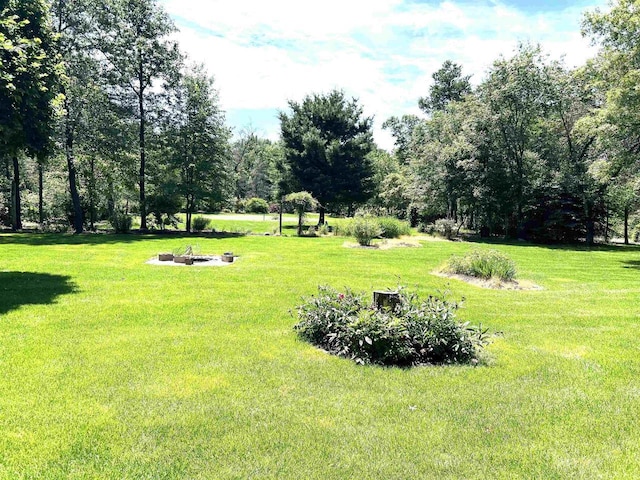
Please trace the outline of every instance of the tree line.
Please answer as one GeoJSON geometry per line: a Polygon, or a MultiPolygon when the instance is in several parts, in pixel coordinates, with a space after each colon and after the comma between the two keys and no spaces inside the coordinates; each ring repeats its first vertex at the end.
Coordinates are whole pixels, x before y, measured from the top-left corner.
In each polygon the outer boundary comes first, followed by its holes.
{"type": "Polygon", "coordinates": [[[365,116],[358,101],[337,90],[290,102],[280,116],[281,140],[266,140],[249,129],[231,136],[213,79],[203,66],[192,64],[173,39],[176,26],[155,0],[32,0],[5,0],[0,8],[0,168],[0,222],[19,231],[24,217],[43,225],[71,225],[76,233],[95,228],[100,221],[134,213],[140,215],[141,230],[162,229],[175,222],[176,213],[184,212],[188,232],[195,211],[241,210],[258,198],[275,205],[288,193],[306,191],[314,197],[323,224],[325,212],[351,215],[359,208],[410,219],[415,226],[443,218],[479,233],[548,242],[594,241],[595,236],[610,237],[618,227],[627,242],[638,224],[640,129],[638,81],[640,71],[638,5],[632,0],[615,1],[609,11],[584,14],[582,32],[601,48],[597,56],[575,69],[549,57],[539,45],[520,44],[512,56],[498,58],[475,87],[461,65],[447,60],[433,76],[433,84],[417,102],[423,114],[388,118],[382,125],[394,135],[395,147],[391,154],[375,146],[372,131],[373,119],[365,116]]]}

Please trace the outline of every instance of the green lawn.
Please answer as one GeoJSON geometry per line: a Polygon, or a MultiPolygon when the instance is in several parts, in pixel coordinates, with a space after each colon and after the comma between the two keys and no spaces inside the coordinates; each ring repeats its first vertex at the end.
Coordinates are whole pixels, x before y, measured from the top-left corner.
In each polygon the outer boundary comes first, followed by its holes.
{"type": "Polygon", "coordinates": [[[174,268],[145,265],[148,258],[195,241],[188,237],[12,235],[2,234],[0,244],[0,479],[56,478],[371,479],[547,478],[640,478],[640,247],[554,248],[519,245],[491,245],[515,259],[521,277],[543,285],[544,291],[491,291],[429,274],[452,254],[489,246],[458,242],[425,242],[423,248],[401,248],[382,251],[343,248],[344,238],[249,237],[197,238],[203,254],[231,250],[240,256],[236,264],[222,268],[174,268]],[[403,369],[358,366],[348,360],[329,356],[296,339],[289,310],[321,283],[364,290],[397,285],[398,280],[424,294],[447,287],[454,296],[467,298],[459,317],[504,333],[490,346],[491,363],[480,367],[427,367],[403,369]]]}
{"type": "MultiPolygon", "coordinates": [[[[193,217],[204,217],[210,220],[210,224],[206,230],[214,230],[218,232],[263,234],[274,234],[279,232],[279,214],[248,214],[224,213],[222,214],[194,214],[193,217]]],[[[295,235],[297,231],[298,216],[294,214],[283,214],[283,235],[295,235]]],[[[317,213],[307,213],[303,224],[305,229],[317,225],[319,216],[317,213]]],[[[176,217],[178,221],[176,228],[168,228],[168,230],[186,231],[185,214],[178,214],[176,217]]],[[[327,214],[326,221],[332,226],[338,226],[349,219],[332,217],[327,214]]],[[[98,224],[99,229],[108,231],[111,227],[108,222],[104,221],[98,224]]],[[[139,216],[133,216],[133,228],[137,229],[141,226],[139,216]]],[[[36,223],[31,225],[36,228],[36,223]]]]}

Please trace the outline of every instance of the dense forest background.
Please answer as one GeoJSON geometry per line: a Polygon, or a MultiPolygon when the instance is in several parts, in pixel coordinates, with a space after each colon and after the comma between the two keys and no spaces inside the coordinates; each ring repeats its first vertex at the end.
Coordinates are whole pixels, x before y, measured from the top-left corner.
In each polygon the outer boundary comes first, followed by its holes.
{"type": "Polygon", "coordinates": [[[584,14],[583,33],[599,46],[599,55],[575,69],[550,58],[541,45],[517,44],[513,56],[497,58],[480,83],[473,87],[462,65],[447,60],[433,76],[433,83],[416,102],[424,114],[388,118],[384,125],[395,137],[395,149],[390,153],[375,146],[372,133],[373,119],[365,117],[357,99],[347,98],[343,92],[313,93],[301,101],[282,106],[280,141],[270,141],[249,128],[235,133],[226,125],[213,78],[202,65],[194,65],[171,38],[176,26],[154,0],[32,0],[4,0],[0,6],[0,225],[20,231],[25,221],[43,230],[95,230],[104,220],[116,225],[123,218],[139,214],[141,231],[170,228],[179,212],[185,214],[188,232],[194,212],[277,210],[284,195],[300,191],[310,192],[317,201],[322,223],[326,212],[351,216],[359,210],[393,216],[424,226],[442,218],[484,236],[497,235],[543,242],[588,242],[620,235],[627,243],[640,235],[640,3],[630,0],[613,1],[610,11],[584,14]]]}

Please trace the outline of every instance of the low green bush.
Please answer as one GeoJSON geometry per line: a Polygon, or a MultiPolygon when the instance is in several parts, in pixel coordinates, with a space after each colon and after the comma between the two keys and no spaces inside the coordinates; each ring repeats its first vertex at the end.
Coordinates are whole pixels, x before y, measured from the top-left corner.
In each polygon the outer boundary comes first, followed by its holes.
{"type": "Polygon", "coordinates": [[[244,210],[248,213],[255,213],[264,214],[269,213],[269,205],[267,201],[261,198],[251,198],[245,201],[244,210]]]}
{"type": "Polygon", "coordinates": [[[354,219],[347,219],[349,220],[344,220],[334,226],[334,235],[339,236],[347,237],[354,236],[353,233],[354,219]]]}
{"type": "Polygon", "coordinates": [[[378,217],[377,221],[382,230],[382,236],[385,238],[397,238],[404,235],[409,235],[411,232],[411,227],[409,223],[405,221],[400,220],[394,217],[378,217]]]}
{"type": "Polygon", "coordinates": [[[434,223],[421,223],[417,227],[419,232],[424,233],[431,235],[433,235],[437,233],[436,231],[436,227],[434,223]]]}
{"type": "Polygon", "coordinates": [[[207,228],[210,224],[210,220],[205,217],[199,216],[193,218],[192,222],[192,226],[193,230],[197,232],[201,232],[207,228]]]}
{"type": "Polygon", "coordinates": [[[445,219],[438,219],[435,223],[435,231],[440,235],[448,239],[452,239],[454,236],[454,232],[456,228],[456,224],[453,220],[445,219]]]}
{"type": "Polygon", "coordinates": [[[445,267],[446,271],[451,273],[471,276],[484,279],[497,278],[504,281],[509,281],[514,279],[516,275],[516,266],[512,259],[505,255],[495,250],[474,250],[462,256],[452,256],[448,261],[445,267]]]}
{"type": "Polygon", "coordinates": [[[353,219],[353,235],[361,246],[370,246],[373,239],[374,239],[382,235],[383,231],[375,217],[365,216],[360,216],[353,219]]]}
{"type": "Polygon", "coordinates": [[[304,303],[296,308],[298,321],[294,328],[301,338],[331,353],[353,359],[356,363],[405,366],[431,364],[476,363],[489,338],[486,330],[458,321],[455,314],[459,304],[447,300],[443,295],[436,295],[421,299],[415,294],[400,288],[398,293],[399,301],[393,310],[372,308],[363,295],[349,290],[341,292],[327,286],[320,286],[316,295],[304,299],[304,303]]]}
{"type": "Polygon", "coordinates": [[[115,210],[111,216],[110,222],[116,233],[129,233],[131,230],[133,221],[132,217],[124,212],[119,210],[115,210]]]}

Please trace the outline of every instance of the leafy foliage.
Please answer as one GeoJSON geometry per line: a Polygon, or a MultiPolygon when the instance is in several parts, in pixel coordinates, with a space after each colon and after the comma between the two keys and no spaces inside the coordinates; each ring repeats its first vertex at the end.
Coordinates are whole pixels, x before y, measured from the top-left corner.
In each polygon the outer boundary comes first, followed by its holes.
{"type": "Polygon", "coordinates": [[[449,219],[437,219],[434,225],[435,234],[436,233],[448,239],[452,239],[454,237],[454,233],[456,228],[456,225],[454,221],[449,219]]]}
{"type": "Polygon", "coordinates": [[[412,135],[410,158],[412,176],[411,199],[425,224],[443,216],[486,233],[536,240],[546,238],[552,241],[584,238],[591,243],[598,227],[597,220],[604,217],[601,207],[605,183],[595,179],[590,168],[596,158],[593,112],[597,104],[597,92],[587,72],[581,70],[569,71],[561,62],[553,61],[538,47],[522,43],[511,58],[501,58],[494,62],[486,78],[476,90],[433,111],[430,119],[416,126],[412,135]],[[571,212],[565,212],[573,221],[565,223],[565,232],[560,227],[564,213],[558,210],[572,201],[571,212]],[[547,236],[545,231],[558,230],[547,236]]]}
{"type": "Polygon", "coordinates": [[[211,223],[210,220],[205,217],[201,216],[197,216],[193,218],[193,222],[192,227],[194,231],[199,232],[203,231],[204,230],[209,227],[210,223],[211,223]]]}
{"type": "MultiPolygon", "coordinates": [[[[22,228],[20,188],[21,190],[20,168],[18,156],[20,152],[24,151],[43,159],[51,148],[51,135],[53,131],[55,103],[58,103],[57,93],[61,68],[57,61],[54,50],[55,38],[50,25],[48,3],[44,0],[23,1],[19,0],[5,0],[0,5],[0,157],[11,157],[13,166],[11,189],[10,209],[13,229],[18,230],[22,228]]],[[[8,167],[6,173],[9,178],[8,167]]]]}
{"type": "Polygon", "coordinates": [[[497,278],[504,281],[510,281],[514,279],[516,275],[516,266],[512,259],[505,255],[495,250],[475,250],[462,256],[452,256],[448,261],[444,269],[451,273],[471,276],[483,279],[497,278]]]}
{"type": "Polygon", "coordinates": [[[132,216],[120,210],[114,210],[114,211],[110,219],[111,224],[116,233],[128,233],[131,231],[132,223],[132,216]]]}
{"type": "Polygon", "coordinates": [[[245,203],[244,208],[246,212],[251,213],[260,213],[264,214],[269,213],[269,205],[267,201],[261,198],[254,198],[256,197],[248,199],[245,203]]]}
{"type": "Polygon", "coordinates": [[[237,198],[261,198],[273,200],[277,197],[277,189],[280,173],[277,166],[282,165],[283,150],[280,142],[274,142],[265,138],[260,138],[252,129],[244,129],[239,132],[239,138],[232,143],[231,150],[231,158],[234,188],[233,196],[237,198]]]}
{"type": "Polygon", "coordinates": [[[370,246],[373,239],[380,237],[384,232],[376,218],[368,215],[364,215],[362,216],[357,216],[353,221],[352,227],[353,235],[361,246],[370,246]]]}
{"type": "Polygon", "coordinates": [[[470,76],[462,76],[462,66],[446,59],[441,68],[432,75],[434,82],[430,89],[429,97],[419,99],[419,107],[427,113],[440,110],[444,110],[450,102],[462,100],[464,96],[471,93],[470,76]]]}
{"type": "Polygon", "coordinates": [[[55,38],[49,23],[49,7],[45,0],[32,0],[28,2],[17,0],[8,0],[0,3],[0,58],[2,65],[0,73],[0,148],[3,154],[14,154],[17,150],[25,148],[34,153],[42,153],[48,148],[53,124],[53,107],[61,71],[55,57],[55,38]]]}
{"type": "Polygon", "coordinates": [[[409,235],[411,232],[411,228],[410,224],[406,221],[400,220],[394,217],[378,217],[377,222],[380,227],[382,231],[381,236],[385,238],[397,238],[404,235],[409,235]]]}
{"type": "Polygon", "coordinates": [[[349,205],[366,201],[373,193],[371,160],[367,157],[373,147],[372,130],[372,119],[363,117],[362,109],[355,99],[351,100],[346,99],[343,92],[335,90],[327,95],[315,95],[306,97],[302,103],[289,102],[292,114],[280,113],[282,139],[284,146],[286,175],[283,186],[286,191],[309,191],[320,203],[320,223],[324,223],[324,209],[330,205],[349,205]]]}
{"type": "Polygon", "coordinates": [[[341,292],[327,286],[319,286],[317,295],[307,298],[303,304],[297,307],[298,322],[294,327],[301,338],[334,354],[350,358],[361,364],[373,364],[405,366],[427,364],[469,363],[477,362],[481,351],[487,343],[487,331],[458,321],[455,314],[459,304],[447,300],[443,295],[434,295],[422,300],[414,293],[399,289],[399,302],[393,310],[387,309],[379,310],[371,307],[365,299],[364,295],[348,290],[341,292]]]}
{"type": "Polygon", "coordinates": [[[174,121],[170,127],[171,151],[173,163],[178,173],[178,190],[184,198],[186,217],[186,230],[190,232],[192,216],[197,207],[205,202],[209,205],[222,201],[227,183],[228,143],[230,132],[224,125],[225,117],[218,104],[218,95],[213,85],[213,78],[209,76],[203,66],[196,66],[189,70],[182,78],[177,88],[177,102],[174,121]]]}
{"type": "Polygon", "coordinates": [[[295,192],[290,194],[285,197],[285,201],[293,207],[298,216],[298,236],[302,235],[302,228],[304,221],[304,217],[305,213],[312,210],[317,207],[318,203],[317,200],[308,192],[303,191],[299,192],[295,192]]]}
{"type": "Polygon", "coordinates": [[[378,217],[371,215],[358,215],[352,219],[341,222],[335,227],[335,234],[341,236],[352,236],[357,238],[360,244],[359,236],[365,242],[360,245],[370,245],[371,240],[379,237],[390,238],[395,238],[411,233],[411,228],[408,222],[392,217],[378,217]]]}
{"type": "Polygon", "coordinates": [[[158,93],[153,91],[154,81],[175,82],[182,59],[177,44],[170,37],[177,29],[169,16],[158,4],[156,0],[108,0],[102,9],[98,9],[97,22],[99,27],[98,48],[104,60],[102,66],[111,87],[116,90],[123,109],[130,112],[138,127],[139,167],[139,205],[141,216],[141,229],[146,231],[147,225],[146,176],[147,122],[149,122],[149,108],[157,99],[158,93]]]}

